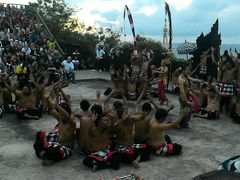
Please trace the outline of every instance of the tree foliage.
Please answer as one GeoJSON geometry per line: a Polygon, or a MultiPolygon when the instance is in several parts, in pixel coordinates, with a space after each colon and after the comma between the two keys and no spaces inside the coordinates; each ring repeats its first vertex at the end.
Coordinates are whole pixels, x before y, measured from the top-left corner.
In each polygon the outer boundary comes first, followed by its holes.
{"type": "Polygon", "coordinates": [[[104,47],[105,51],[109,52],[112,48],[119,44],[120,40],[120,34],[111,30],[110,28],[105,28],[107,29],[100,28],[99,32],[98,30],[99,39],[100,43],[102,43],[104,47]]]}
{"type": "Polygon", "coordinates": [[[154,54],[153,63],[154,64],[157,66],[159,66],[161,62],[162,59],[169,58],[169,54],[168,54],[166,49],[162,47],[161,42],[153,39],[138,35],[137,38],[137,45],[140,52],[145,49],[152,50],[153,50],[154,54]]]}
{"type": "MultiPolygon", "coordinates": [[[[67,24],[73,11],[73,8],[72,8],[65,3],[64,0],[37,0],[37,3],[30,3],[37,11],[40,15],[50,30],[53,35],[54,35],[56,39],[58,39],[64,29],[67,29],[67,24]]],[[[75,26],[74,22],[73,21],[71,26],[75,26]]]]}

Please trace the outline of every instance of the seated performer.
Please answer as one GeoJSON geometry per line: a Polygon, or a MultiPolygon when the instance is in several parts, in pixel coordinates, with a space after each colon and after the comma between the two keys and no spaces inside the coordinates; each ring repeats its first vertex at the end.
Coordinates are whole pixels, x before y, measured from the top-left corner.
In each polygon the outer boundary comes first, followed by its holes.
{"type": "Polygon", "coordinates": [[[146,103],[143,104],[141,110],[142,108],[142,112],[140,112],[140,104],[142,100],[144,93],[142,93],[138,98],[138,100],[136,102],[136,114],[138,114],[143,115],[141,116],[145,118],[144,119],[140,121],[136,121],[135,124],[134,142],[137,143],[143,144],[148,142],[149,136],[149,123],[151,119],[149,115],[149,114],[152,110],[151,104],[146,102],[146,103]]]}
{"type": "Polygon", "coordinates": [[[88,151],[89,150],[88,143],[90,139],[88,135],[88,129],[90,125],[94,122],[94,117],[92,112],[88,111],[90,107],[90,102],[85,99],[83,99],[80,103],[80,108],[84,111],[80,113],[75,113],[75,117],[78,117],[80,120],[80,127],[77,131],[76,133],[78,145],[78,149],[80,154],[84,153],[88,154],[87,150],[88,151]]]}
{"type": "MultiPolygon", "coordinates": [[[[146,112],[142,114],[132,115],[122,116],[124,115],[119,116],[119,120],[114,124],[114,131],[116,135],[116,151],[120,152],[122,156],[121,161],[125,163],[132,163],[135,169],[139,167],[139,161],[146,161],[150,159],[150,151],[148,145],[149,144],[133,144],[133,129],[135,122],[144,120],[149,112],[150,112],[149,108],[146,108],[146,112]]],[[[145,85],[144,89],[142,92],[141,97],[145,93],[146,85],[145,85]]],[[[127,98],[122,98],[125,99],[127,98]]]]}
{"type": "Polygon", "coordinates": [[[158,109],[155,114],[155,118],[152,118],[150,122],[149,139],[151,145],[155,154],[158,155],[177,155],[181,152],[182,148],[182,146],[176,143],[172,144],[171,139],[170,140],[169,136],[164,136],[164,131],[177,126],[185,115],[191,111],[187,108],[185,108],[177,119],[171,123],[164,123],[165,119],[167,116],[167,111],[163,109],[158,109]]]}
{"type": "Polygon", "coordinates": [[[212,120],[221,118],[220,117],[220,113],[219,109],[220,105],[220,93],[216,88],[215,86],[211,86],[209,90],[208,89],[207,102],[207,106],[206,108],[202,108],[200,109],[200,113],[195,113],[194,115],[197,117],[209,119],[212,120]]]}
{"type": "Polygon", "coordinates": [[[207,104],[207,94],[205,93],[206,85],[207,84],[202,84],[201,83],[200,88],[199,90],[197,86],[194,87],[194,86],[191,87],[191,91],[196,97],[198,104],[199,108],[205,108],[207,104]]]}
{"type": "Polygon", "coordinates": [[[97,91],[97,98],[99,104],[96,104],[93,105],[90,110],[91,110],[91,112],[89,111],[90,105],[89,101],[84,99],[81,101],[80,106],[83,111],[84,112],[76,113],[75,112],[75,117],[78,117],[80,120],[80,128],[77,129],[76,135],[78,143],[78,149],[80,154],[88,154],[90,153],[90,149],[89,145],[90,139],[88,132],[89,127],[94,123],[96,116],[103,113],[102,108],[100,105],[98,105],[101,104],[100,99],[100,91],[97,91]]]}
{"type": "Polygon", "coordinates": [[[94,123],[91,124],[88,129],[89,139],[89,147],[91,152],[85,159],[84,157],[83,163],[84,165],[91,168],[95,171],[101,169],[109,168],[118,169],[120,164],[119,165],[120,158],[121,156],[117,152],[109,150],[109,143],[108,145],[109,140],[109,136],[111,124],[109,120],[106,115],[102,114],[97,116],[94,123]]]}
{"type": "Polygon", "coordinates": [[[6,83],[6,79],[4,77],[3,79],[4,85],[5,85],[7,89],[8,89],[12,92],[17,96],[17,102],[16,102],[18,107],[16,111],[18,118],[23,119],[21,118],[35,119],[39,119],[42,113],[41,113],[40,109],[36,106],[37,94],[39,92],[39,88],[38,85],[33,79],[29,80],[29,82],[34,84],[35,88],[35,90],[32,90],[30,84],[25,85],[22,90],[18,90],[15,88],[11,87],[6,83]]]}
{"type": "Polygon", "coordinates": [[[42,158],[42,165],[48,165],[52,163],[57,161],[66,159],[70,157],[73,149],[75,136],[76,124],[74,120],[74,113],[73,113],[70,105],[68,100],[66,100],[66,103],[62,103],[61,106],[57,104],[55,98],[49,97],[49,104],[48,102],[49,107],[47,108],[55,110],[53,115],[57,118],[58,122],[53,131],[54,132],[49,132],[48,134],[44,131],[40,131],[37,133],[36,140],[33,146],[38,157],[42,158]],[[58,114],[55,113],[58,111],[58,114]]]}

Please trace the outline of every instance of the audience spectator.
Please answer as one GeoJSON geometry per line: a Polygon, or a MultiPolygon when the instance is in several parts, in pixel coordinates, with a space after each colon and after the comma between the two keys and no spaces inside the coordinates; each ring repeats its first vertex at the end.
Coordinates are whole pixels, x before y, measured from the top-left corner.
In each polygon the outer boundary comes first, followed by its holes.
{"type": "Polygon", "coordinates": [[[75,84],[76,84],[75,79],[74,65],[72,61],[71,56],[68,56],[67,60],[65,60],[63,61],[64,71],[64,75],[65,79],[70,80],[72,79],[72,83],[75,84]]]}

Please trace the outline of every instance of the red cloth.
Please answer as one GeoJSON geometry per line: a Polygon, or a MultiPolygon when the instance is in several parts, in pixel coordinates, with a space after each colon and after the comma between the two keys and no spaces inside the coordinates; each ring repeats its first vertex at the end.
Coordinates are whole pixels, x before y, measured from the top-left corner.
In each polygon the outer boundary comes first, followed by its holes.
{"type": "Polygon", "coordinates": [[[165,94],[165,86],[163,81],[161,80],[158,84],[158,98],[163,101],[167,101],[167,98],[165,94]]]}

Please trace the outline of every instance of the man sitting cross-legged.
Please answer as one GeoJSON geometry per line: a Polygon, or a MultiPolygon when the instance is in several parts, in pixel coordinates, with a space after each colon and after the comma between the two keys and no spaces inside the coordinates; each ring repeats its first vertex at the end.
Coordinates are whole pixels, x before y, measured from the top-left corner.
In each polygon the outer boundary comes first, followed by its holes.
{"type": "MultiPolygon", "coordinates": [[[[138,162],[141,161],[146,161],[150,159],[150,150],[147,143],[143,144],[135,144],[133,143],[134,137],[133,131],[135,122],[140,121],[142,121],[148,117],[146,116],[150,113],[150,109],[146,108],[141,114],[131,115],[127,114],[126,116],[122,114],[118,116],[118,120],[114,125],[114,131],[116,135],[116,150],[121,153],[122,159],[121,157],[122,162],[127,163],[132,163],[135,168],[139,168],[138,162]]],[[[125,113],[127,113],[127,105],[126,98],[122,93],[126,109],[125,113]]],[[[124,112],[123,107],[120,106],[117,108],[119,112],[120,111],[124,112]]],[[[146,88],[146,84],[140,96],[142,97],[145,92],[146,88]]]]}
{"type": "Polygon", "coordinates": [[[39,91],[39,88],[37,83],[31,78],[29,81],[29,83],[25,84],[25,85],[22,90],[18,90],[15,88],[8,85],[6,81],[6,78],[3,78],[4,85],[5,85],[7,89],[8,89],[16,95],[17,99],[17,108],[16,113],[18,117],[18,118],[22,119],[23,118],[34,119],[38,119],[41,115],[42,114],[36,103],[37,99],[37,95],[39,91]],[[35,88],[33,91],[30,83],[33,83],[35,87],[35,88]]]}
{"type": "Polygon", "coordinates": [[[170,139],[169,136],[164,136],[164,132],[169,129],[172,128],[176,127],[180,122],[183,117],[190,111],[188,108],[185,108],[177,119],[171,123],[164,123],[165,119],[167,116],[167,111],[163,109],[158,109],[155,114],[155,117],[151,119],[150,124],[149,137],[150,143],[152,147],[155,154],[158,155],[176,155],[180,153],[182,148],[182,146],[176,143],[173,144],[170,139]]]}
{"type": "MultiPolygon", "coordinates": [[[[49,96],[48,103],[47,103],[49,107],[47,108],[51,109],[51,114],[58,120],[58,124],[55,127],[53,131],[47,134],[45,131],[40,131],[37,133],[36,140],[33,146],[35,150],[37,156],[43,159],[42,165],[47,165],[53,162],[61,160],[66,159],[71,156],[74,144],[74,140],[76,127],[76,124],[74,120],[74,114],[69,103],[69,100],[66,100],[66,102],[61,104],[61,106],[57,103],[56,102],[56,98],[51,96],[49,96]]],[[[51,92],[50,95],[52,94],[51,92]]]]}
{"type": "Polygon", "coordinates": [[[84,157],[83,163],[84,165],[91,168],[95,171],[101,169],[109,168],[118,169],[119,167],[119,162],[121,157],[120,154],[114,151],[110,151],[109,148],[109,137],[111,129],[111,123],[109,119],[105,114],[100,114],[102,115],[98,115],[95,119],[95,122],[90,125],[88,129],[89,141],[89,150],[93,153],[90,153],[85,159],[84,157]]]}
{"type": "Polygon", "coordinates": [[[80,127],[77,131],[76,134],[78,145],[78,149],[80,154],[88,154],[92,151],[90,151],[91,147],[90,146],[89,147],[91,138],[89,135],[88,131],[90,126],[94,123],[96,116],[103,113],[102,108],[100,105],[96,104],[93,105],[90,110],[92,111],[89,111],[90,105],[89,101],[85,99],[83,99],[80,104],[81,108],[83,111],[79,113],[75,113],[75,117],[78,117],[80,121],[80,127]]]}
{"type": "Polygon", "coordinates": [[[202,108],[200,109],[200,113],[196,114],[194,114],[194,116],[202,118],[211,119],[209,120],[215,119],[219,119],[220,117],[220,110],[219,112],[220,104],[220,93],[216,87],[214,86],[216,85],[211,85],[208,91],[207,98],[207,106],[206,108],[202,108]]]}

